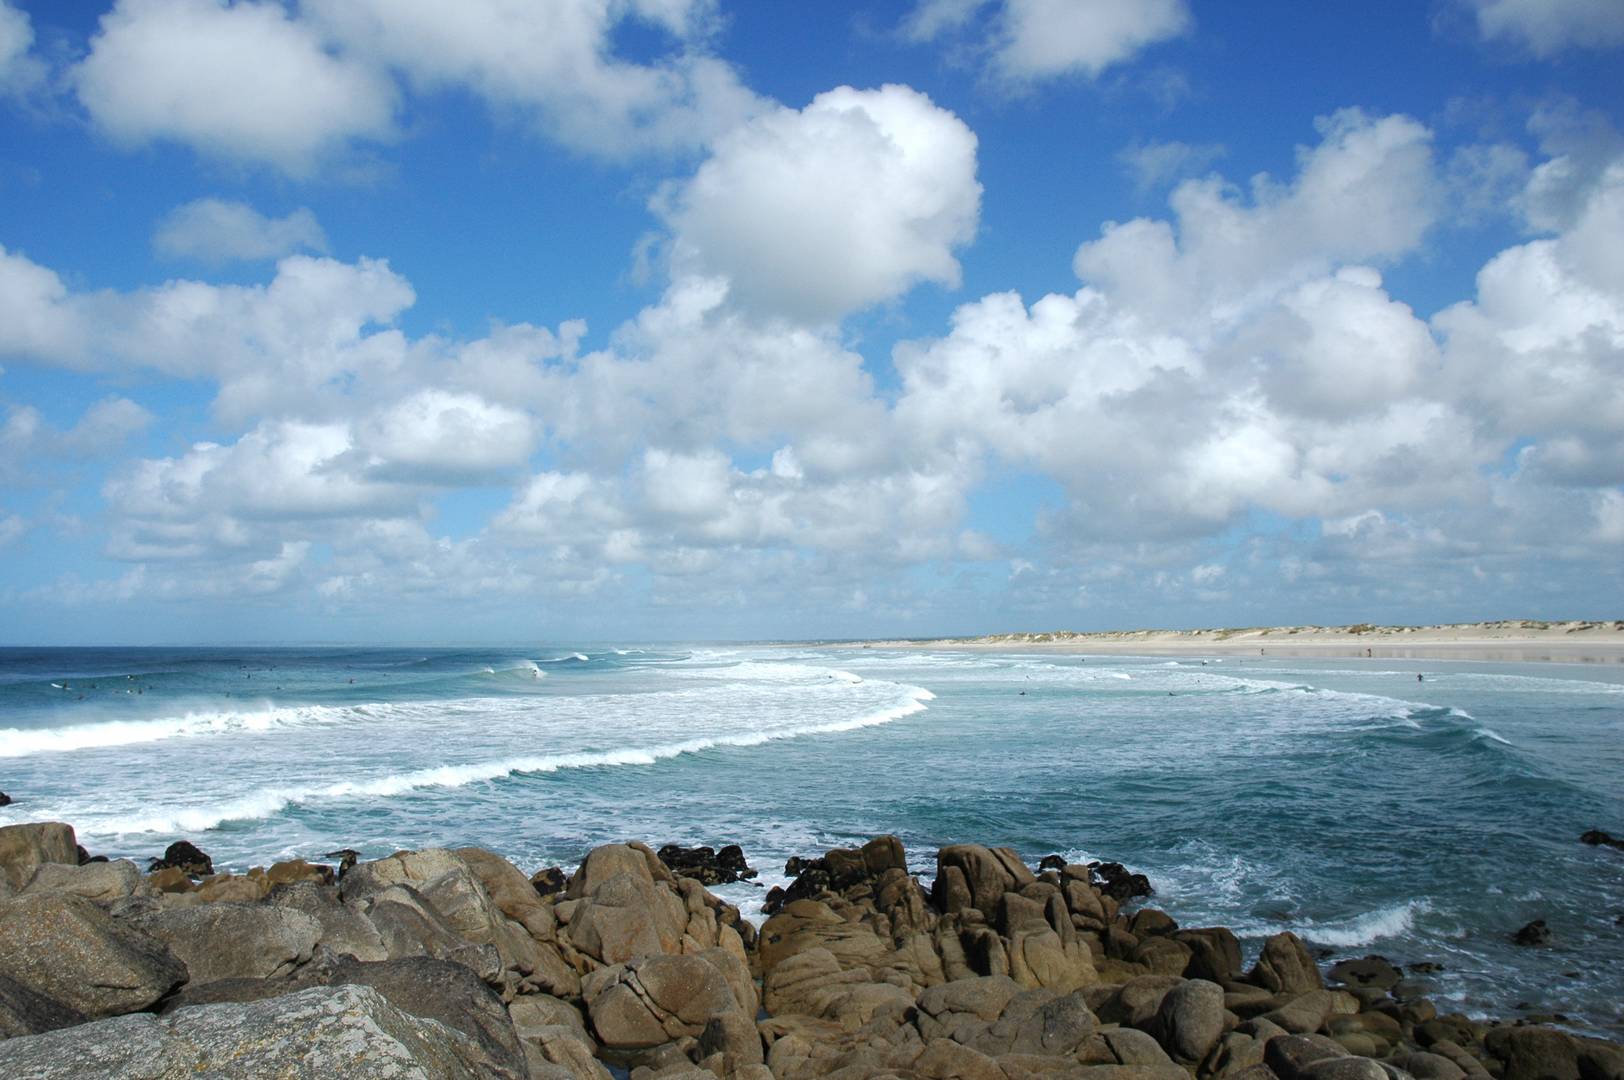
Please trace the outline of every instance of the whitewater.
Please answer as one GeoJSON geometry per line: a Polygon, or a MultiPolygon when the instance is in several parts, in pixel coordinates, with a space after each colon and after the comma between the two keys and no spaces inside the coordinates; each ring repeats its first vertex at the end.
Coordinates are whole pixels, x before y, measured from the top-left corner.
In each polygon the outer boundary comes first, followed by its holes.
{"type": "Polygon", "coordinates": [[[1441,964],[1428,978],[1439,1006],[1497,1018],[1557,1010],[1577,1022],[1618,1031],[1624,977],[1624,853],[1577,842],[1587,828],[1624,829],[1624,674],[1576,665],[1034,655],[822,647],[672,647],[567,643],[498,649],[0,649],[0,787],[15,800],[0,821],[66,820],[92,852],[144,860],[184,836],[233,869],[353,847],[370,859],[407,847],[478,845],[503,853],[524,869],[575,864],[591,846],[618,840],[742,846],[762,882],[720,890],[751,914],[788,859],[895,832],[927,884],[937,846],[960,841],[1012,846],[1033,863],[1046,854],[1119,861],[1150,876],[1157,905],[1188,926],[1227,925],[1251,948],[1286,928],[1328,954],[1441,964]],[[1512,932],[1542,917],[1556,936],[1547,950],[1512,945],[1512,932]]]}

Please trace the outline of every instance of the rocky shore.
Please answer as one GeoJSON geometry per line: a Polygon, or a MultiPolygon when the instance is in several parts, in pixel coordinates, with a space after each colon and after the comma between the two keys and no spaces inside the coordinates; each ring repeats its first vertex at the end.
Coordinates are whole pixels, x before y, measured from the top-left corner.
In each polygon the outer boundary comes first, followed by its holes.
{"type": "Polygon", "coordinates": [[[1149,885],[1123,867],[1070,865],[1051,857],[1032,869],[1009,850],[964,844],[940,849],[930,890],[909,875],[901,843],[891,836],[793,863],[794,884],[771,897],[759,932],[702,885],[749,876],[743,852],[620,844],[593,849],[572,876],[550,867],[529,875],[483,849],[424,849],[369,862],[335,851],[336,866],[295,860],[239,875],[217,872],[199,848],[178,843],[144,871],[131,861],[92,860],[65,823],[0,827],[0,1077],[18,1078],[330,1077],[733,1080],[836,1078],[1182,1080],[1624,1080],[1624,1047],[1535,1024],[1488,1024],[1437,1011],[1420,980],[1378,957],[1347,958],[1328,969],[1290,932],[1270,937],[1249,969],[1230,930],[1184,927],[1139,901],[1149,885]]]}

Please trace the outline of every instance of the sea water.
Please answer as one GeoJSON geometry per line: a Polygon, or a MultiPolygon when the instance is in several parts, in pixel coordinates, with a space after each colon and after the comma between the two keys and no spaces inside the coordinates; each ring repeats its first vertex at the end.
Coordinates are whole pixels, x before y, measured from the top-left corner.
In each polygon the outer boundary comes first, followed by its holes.
{"type": "Polygon", "coordinates": [[[525,869],[576,864],[593,845],[620,840],[742,846],[762,881],[718,890],[758,918],[763,887],[781,881],[784,860],[895,832],[927,884],[937,846],[961,841],[1012,846],[1032,864],[1046,854],[1119,861],[1150,876],[1157,904],[1186,926],[1229,925],[1253,954],[1264,936],[1289,928],[1329,956],[1383,955],[1399,964],[1442,964],[1427,980],[1440,1007],[1496,1018],[1560,1011],[1576,1026],[1624,1030],[1624,853],[1578,843],[1590,827],[1624,833],[1624,671],[1596,666],[1242,658],[1090,657],[794,646],[729,648],[535,646],[517,649],[0,649],[0,787],[15,799],[0,821],[66,820],[92,852],[145,860],[184,836],[234,870],[353,846],[371,859],[406,847],[482,845],[525,869]],[[1537,917],[1555,934],[1548,948],[1517,947],[1512,933],[1537,917]]]}

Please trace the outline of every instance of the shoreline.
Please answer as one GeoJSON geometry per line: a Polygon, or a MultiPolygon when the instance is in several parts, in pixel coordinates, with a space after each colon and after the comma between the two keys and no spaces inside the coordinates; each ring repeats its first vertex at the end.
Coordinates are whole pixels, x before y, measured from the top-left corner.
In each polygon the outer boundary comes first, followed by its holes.
{"type": "MultiPolygon", "coordinates": [[[[1438,964],[1311,948],[1292,931],[1279,931],[1244,959],[1235,933],[1222,927],[1184,928],[1154,905],[1152,883],[1120,864],[1045,858],[1030,866],[1013,849],[960,842],[937,850],[935,881],[924,887],[895,835],[790,861],[791,884],[767,894],[767,921],[758,929],[708,888],[757,876],[738,847],[653,848],[633,842],[594,847],[571,875],[551,866],[530,874],[484,848],[429,848],[362,862],[347,848],[337,866],[294,859],[240,875],[216,872],[206,852],[177,841],[143,873],[132,860],[94,861],[65,822],[0,828],[0,1074],[80,1080],[127,1075],[135,1065],[161,1058],[165,1075],[286,1075],[314,1061],[326,1074],[381,1078],[406,1061],[427,1075],[527,1079],[812,1080],[817,1077],[1157,1080],[1533,1080],[1559,1075],[1614,1080],[1624,1068],[1617,1028],[1520,1006],[1522,1017],[1487,1021],[1436,1006],[1438,964]]],[[[1536,949],[1550,938],[1540,920],[1517,932],[1517,942],[1536,949]]],[[[1624,841],[1595,832],[1579,842],[1624,848],[1624,841]]]]}
{"type": "Polygon", "coordinates": [[[1548,623],[1531,620],[1511,620],[1498,622],[1417,626],[1296,626],[1170,630],[1020,632],[959,638],[897,639],[817,643],[822,647],[844,649],[1014,651],[1075,655],[1229,656],[1597,664],[1624,664],[1624,621],[1597,622],[1577,621],[1548,623]]]}

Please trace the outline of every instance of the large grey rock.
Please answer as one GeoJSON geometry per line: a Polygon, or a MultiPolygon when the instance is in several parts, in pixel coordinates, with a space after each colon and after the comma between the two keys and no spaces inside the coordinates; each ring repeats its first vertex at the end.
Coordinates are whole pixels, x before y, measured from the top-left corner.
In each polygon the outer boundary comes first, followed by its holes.
{"type": "Polygon", "coordinates": [[[86,1019],[82,1014],[5,976],[0,976],[0,1039],[36,1034],[83,1023],[86,1019]]]}
{"type": "Polygon", "coordinates": [[[1519,1027],[1497,1027],[1488,1032],[1484,1041],[1487,1051],[1505,1064],[1504,1080],[1579,1080],[1580,1072],[1577,1043],[1569,1036],[1553,1029],[1536,1026],[1519,1027]]]}
{"type": "Polygon", "coordinates": [[[189,976],[185,965],[160,941],[136,927],[110,917],[89,900],[75,896],[49,893],[19,897],[0,904],[0,975],[6,975],[30,989],[93,1018],[146,1009],[189,976]]]}
{"type": "Polygon", "coordinates": [[[23,895],[50,893],[61,893],[80,896],[100,904],[108,905],[144,890],[144,880],[137,866],[128,859],[75,865],[56,863],[41,863],[21,891],[23,895]]]}
{"type": "Polygon", "coordinates": [[[1152,1032],[1174,1059],[1189,1063],[1198,1063],[1207,1055],[1222,1033],[1224,1022],[1224,995],[1221,987],[1209,981],[1196,979],[1187,981],[1169,991],[1163,999],[1150,1026],[1152,1032]]]}
{"type": "Polygon", "coordinates": [[[470,944],[463,939],[425,898],[410,886],[394,885],[356,905],[381,936],[388,959],[425,955],[461,963],[471,968],[489,983],[498,981],[504,968],[495,946],[470,944]]]}
{"type": "Polygon", "coordinates": [[[322,931],[319,922],[301,912],[264,905],[217,903],[134,916],[130,921],[167,945],[186,965],[193,983],[239,978],[272,978],[287,974],[309,960],[322,931]]]}
{"type": "Polygon", "coordinates": [[[78,862],[76,836],[71,826],[63,823],[46,822],[22,824],[0,827],[0,876],[13,894],[21,890],[32,877],[40,865],[50,863],[74,866],[78,862]]]}
{"type": "Polygon", "coordinates": [[[438,1022],[419,1018],[397,1009],[372,988],[349,985],[314,989],[248,1004],[225,1004],[188,1008],[162,1018],[145,1015],[121,1017],[66,1030],[0,1042],[0,1075],[46,1080],[220,1080],[248,1077],[304,1078],[335,1077],[358,1080],[517,1080],[522,1074],[493,1062],[474,1040],[438,1022]]]}
{"type": "Polygon", "coordinates": [[[1345,1049],[1333,1040],[1325,1036],[1311,1034],[1278,1036],[1269,1040],[1265,1047],[1264,1062],[1281,1080],[1302,1080],[1306,1069],[1317,1061],[1347,1057],[1345,1049]]]}
{"type": "Polygon", "coordinates": [[[500,998],[472,970],[453,962],[426,957],[416,957],[370,963],[344,959],[334,966],[327,981],[332,985],[344,984],[369,987],[381,993],[394,1007],[418,1017],[435,1020],[472,1038],[493,1061],[516,1072],[522,1072],[524,1056],[513,1023],[500,998]]]}
{"type": "Polygon", "coordinates": [[[349,956],[362,961],[381,961],[389,958],[389,953],[377,928],[355,907],[340,903],[336,887],[312,881],[303,881],[273,888],[265,901],[279,908],[300,912],[316,920],[320,927],[318,945],[334,956],[349,956]]]}

